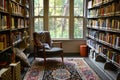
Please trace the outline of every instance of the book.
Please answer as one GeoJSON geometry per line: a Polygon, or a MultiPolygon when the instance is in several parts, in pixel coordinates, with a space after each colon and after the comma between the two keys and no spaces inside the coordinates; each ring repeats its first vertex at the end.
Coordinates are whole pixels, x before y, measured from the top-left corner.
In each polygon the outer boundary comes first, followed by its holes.
{"type": "Polygon", "coordinates": [[[15,27],[14,18],[12,16],[12,27],[10,28],[15,29],[15,27]]]}
{"type": "Polygon", "coordinates": [[[118,62],[118,56],[117,52],[113,51],[112,61],[115,62],[113,61],[118,62]]]}
{"type": "Polygon", "coordinates": [[[4,0],[0,0],[0,10],[4,10],[4,0]]]}
{"type": "Polygon", "coordinates": [[[0,30],[2,30],[2,14],[0,14],[0,30]]]}
{"type": "Polygon", "coordinates": [[[4,49],[4,43],[0,41],[0,51],[4,49]]]}
{"type": "Polygon", "coordinates": [[[8,0],[4,0],[4,11],[8,11],[8,0]]]}
{"type": "Polygon", "coordinates": [[[115,46],[116,48],[120,48],[120,37],[116,37],[116,41],[115,46]]]}
{"type": "Polygon", "coordinates": [[[4,19],[3,23],[4,21],[3,25],[4,23],[3,28],[4,30],[7,29],[7,16],[5,14],[3,18],[4,18],[4,19]]]}
{"type": "Polygon", "coordinates": [[[90,1],[88,1],[88,9],[92,8],[92,0],[90,1]]]}
{"type": "Polygon", "coordinates": [[[0,50],[2,50],[8,47],[7,46],[6,34],[1,34],[0,37],[0,43],[1,47],[0,45],[0,50]]]}
{"type": "Polygon", "coordinates": [[[113,54],[113,50],[111,49],[109,49],[107,55],[107,56],[111,61],[113,54]]]}

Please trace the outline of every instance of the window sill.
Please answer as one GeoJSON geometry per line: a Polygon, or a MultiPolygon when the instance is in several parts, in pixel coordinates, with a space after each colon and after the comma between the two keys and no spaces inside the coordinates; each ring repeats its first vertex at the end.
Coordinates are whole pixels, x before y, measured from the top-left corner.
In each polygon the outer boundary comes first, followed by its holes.
{"type": "Polygon", "coordinates": [[[56,41],[83,41],[81,40],[85,41],[87,39],[82,38],[80,39],[54,39],[54,38],[51,40],[56,41]]]}

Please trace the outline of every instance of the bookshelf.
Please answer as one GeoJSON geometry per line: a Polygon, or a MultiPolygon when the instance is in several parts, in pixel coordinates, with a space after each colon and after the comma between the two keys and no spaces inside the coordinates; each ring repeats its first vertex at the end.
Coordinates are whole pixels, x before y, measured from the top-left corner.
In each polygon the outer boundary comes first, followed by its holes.
{"type": "Polygon", "coordinates": [[[16,47],[23,49],[21,50],[25,50],[25,49],[29,48],[30,43],[29,39],[30,41],[30,34],[29,17],[29,0],[0,0],[0,63],[1,63],[0,65],[4,64],[4,62],[9,64],[10,63],[15,62],[15,54],[13,52],[13,48],[16,47]],[[6,57],[6,56],[8,57],[5,61],[3,55],[6,57]]]}
{"type": "Polygon", "coordinates": [[[114,79],[118,79],[119,80],[120,70],[120,1],[118,0],[88,0],[87,15],[87,45],[89,46],[89,50],[90,54],[88,55],[92,55],[92,59],[93,57],[95,61],[99,62],[103,62],[104,64],[104,70],[109,70],[117,72],[116,76],[114,76],[114,79]],[[91,51],[92,49],[92,53],[91,51]]]}

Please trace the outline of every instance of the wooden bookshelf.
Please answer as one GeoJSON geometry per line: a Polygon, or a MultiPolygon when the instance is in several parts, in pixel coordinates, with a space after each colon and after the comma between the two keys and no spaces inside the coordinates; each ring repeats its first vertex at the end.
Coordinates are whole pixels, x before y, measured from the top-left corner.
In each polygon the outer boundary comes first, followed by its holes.
{"type": "Polygon", "coordinates": [[[87,43],[89,47],[90,51],[91,49],[95,51],[96,52],[94,52],[96,56],[94,56],[95,60],[99,61],[103,61],[101,60],[102,58],[104,62],[105,60],[104,69],[109,69],[114,72],[115,69],[116,71],[117,69],[118,73],[116,76],[115,79],[118,80],[120,79],[117,75],[120,75],[119,73],[120,69],[120,1],[118,0],[88,0],[87,19],[88,17],[87,22],[87,43]],[[115,68],[114,70],[111,68],[115,68]],[[113,67],[110,67],[111,66],[113,67]]]}
{"type": "MultiPolygon", "coordinates": [[[[12,50],[15,47],[21,48],[20,43],[21,44],[23,43],[27,45],[28,46],[21,47],[25,49],[24,50],[29,47],[30,43],[29,44],[30,40],[29,42],[30,35],[29,37],[30,33],[29,18],[29,0],[0,0],[0,56],[3,55],[7,55],[5,54],[10,53],[10,57],[9,59],[11,60],[5,60],[9,62],[9,63],[11,62],[15,62],[15,55],[12,50]]],[[[3,62],[1,58],[0,61],[1,62],[3,62]]]]}

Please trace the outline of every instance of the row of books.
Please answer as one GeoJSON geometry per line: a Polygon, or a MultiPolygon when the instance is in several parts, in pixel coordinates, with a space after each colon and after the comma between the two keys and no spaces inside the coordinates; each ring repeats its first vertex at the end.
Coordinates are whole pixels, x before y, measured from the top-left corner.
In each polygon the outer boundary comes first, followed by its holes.
{"type": "Polygon", "coordinates": [[[89,36],[90,36],[99,40],[100,41],[104,42],[110,46],[114,47],[118,49],[120,49],[120,35],[115,34],[111,33],[101,32],[99,32],[95,30],[89,30],[88,32],[89,36]]]}
{"type": "Polygon", "coordinates": [[[93,27],[94,28],[105,29],[109,30],[107,29],[114,30],[120,30],[120,20],[118,19],[107,18],[105,19],[100,19],[92,20],[88,20],[88,24],[86,25],[93,27]]]}
{"type": "Polygon", "coordinates": [[[0,14],[0,30],[4,30],[9,29],[9,19],[7,15],[0,14]]]}
{"type": "Polygon", "coordinates": [[[20,5],[13,2],[10,2],[10,6],[12,10],[11,9],[12,13],[19,15],[24,16],[24,7],[20,5]]]}
{"type": "Polygon", "coordinates": [[[10,46],[10,40],[8,35],[6,34],[0,34],[0,50],[3,50],[10,46]]]}
{"type": "Polygon", "coordinates": [[[99,8],[93,9],[88,11],[88,17],[92,17],[105,16],[110,16],[116,14],[120,14],[120,1],[116,3],[112,3],[106,6],[101,7],[99,8]]]}
{"type": "Polygon", "coordinates": [[[21,5],[24,5],[25,3],[25,5],[28,9],[29,5],[29,0],[11,0],[11,1],[21,5]]]}
{"type": "Polygon", "coordinates": [[[89,1],[88,2],[88,9],[93,7],[98,6],[102,4],[108,3],[112,1],[113,0],[91,0],[89,1]]]}
{"type": "Polygon", "coordinates": [[[95,6],[96,6],[102,3],[102,0],[93,0],[92,5],[95,6]]]}
{"type": "MultiPolygon", "coordinates": [[[[23,32],[21,32],[15,31],[17,32],[12,32],[11,35],[13,44],[22,40],[23,40],[23,37],[26,41],[27,43],[29,40],[27,42],[27,38],[29,34],[27,31],[23,32]]],[[[0,34],[0,51],[1,51],[5,49],[10,46],[10,43],[11,39],[10,41],[10,36],[6,34],[0,34]]]]}
{"type": "Polygon", "coordinates": [[[91,18],[98,17],[98,9],[94,9],[92,10],[88,10],[87,15],[88,18],[91,18]]]}
{"type": "Polygon", "coordinates": [[[24,19],[22,18],[15,18],[13,16],[11,22],[12,20],[12,27],[10,28],[14,29],[19,28],[17,29],[24,28],[24,19]]]}
{"type": "Polygon", "coordinates": [[[102,7],[99,9],[98,10],[98,15],[102,16],[107,15],[114,15],[114,12],[116,12],[115,8],[117,7],[115,7],[116,3],[113,3],[110,5],[102,7]]]}
{"type": "Polygon", "coordinates": [[[88,17],[94,17],[103,16],[107,16],[114,15],[117,9],[118,12],[117,7],[115,7],[116,5],[116,3],[112,3],[112,4],[102,7],[91,10],[88,11],[88,17]]]}
{"type": "Polygon", "coordinates": [[[104,41],[109,44],[109,45],[119,49],[120,47],[120,36],[116,34],[109,33],[105,33],[101,32],[99,34],[99,38],[97,39],[104,41]]]}
{"type": "Polygon", "coordinates": [[[120,66],[120,53],[116,51],[115,51],[112,49],[102,45],[98,44],[96,44],[97,48],[99,51],[98,50],[99,53],[104,55],[105,56],[110,60],[113,62],[117,62],[120,66]]]}
{"type": "Polygon", "coordinates": [[[100,55],[101,55],[109,59],[110,60],[114,61],[112,62],[117,62],[120,66],[120,53],[116,51],[115,51],[112,49],[98,43],[97,43],[94,41],[90,39],[87,41],[90,46],[93,46],[91,48],[95,50],[97,54],[98,53],[100,55]]]}
{"type": "Polygon", "coordinates": [[[8,0],[0,0],[0,10],[7,11],[8,11],[8,0]]]}

